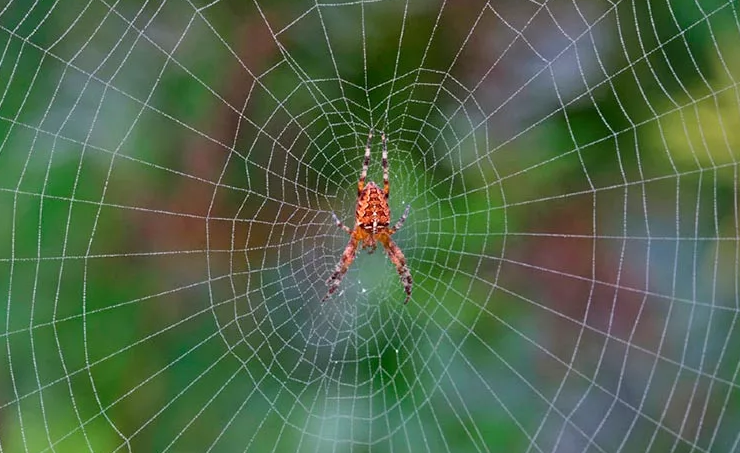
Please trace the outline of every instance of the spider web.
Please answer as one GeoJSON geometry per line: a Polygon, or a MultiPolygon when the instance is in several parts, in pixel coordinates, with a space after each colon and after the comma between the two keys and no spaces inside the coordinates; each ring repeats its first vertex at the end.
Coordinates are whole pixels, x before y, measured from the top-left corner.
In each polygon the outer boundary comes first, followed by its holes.
{"type": "MultiPolygon", "coordinates": [[[[0,399],[0,451],[452,451],[727,452],[740,450],[740,326],[740,211],[738,169],[740,142],[740,19],[735,1],[392,1],[309,2],[11,0],[0,8],[0,399]],[[384,253],[360,253],[330,301],[319,303],[348,238],[332,221],[332,211],[351,226],[364,143],[370,128],[388,133],[392,222],[411,204],[409,219],[394,238],[405,254],[415,285],[408,306],[395,270],[384,253]]],[[[369,180],[381,181],[380,146],[374,142],[369,180]]]]}

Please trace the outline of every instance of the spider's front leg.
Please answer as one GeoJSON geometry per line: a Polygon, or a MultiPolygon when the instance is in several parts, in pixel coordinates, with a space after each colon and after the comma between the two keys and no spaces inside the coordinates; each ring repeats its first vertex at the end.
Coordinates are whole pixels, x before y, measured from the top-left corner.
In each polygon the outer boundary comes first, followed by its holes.
{"type": "Polygon", "coordinates": [[[389,258],[393,263],[395,265],[406,294],[404,304],[408,303],[410,298],[413,284],[412,278],[406,262],[405,256],[401,250],[390,237],[389,235],[383,234],[378,239],[384,247],[387,253],[389,258]]]}
{"type": "Polygon", "coordinates": [[[344,251],[340,260],[331,276],[327,281],[329,288],[327,293],[321,301],[324,302],[336,291],[349,267],[353,261],[356,255],[358,244],[358,239],[353,235],[352,235],[344,251]]]}

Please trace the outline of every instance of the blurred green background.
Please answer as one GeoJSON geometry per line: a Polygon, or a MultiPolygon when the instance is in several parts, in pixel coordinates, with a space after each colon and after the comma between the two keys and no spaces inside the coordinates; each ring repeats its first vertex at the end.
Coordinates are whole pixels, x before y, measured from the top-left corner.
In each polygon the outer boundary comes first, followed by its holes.
{"type": "MultiPolygon", "coordinates": [[[[740,143],[740,22],[736,1],[588,1],[514,2],[391,0],[366,2],[110,1],[69,2],[9,0],[0,13],[0,452],[390,451],[727,452],[740,450],[740,326],[740,203],[738,199],[740,143]],[[392,219],[411,204],[410,218],[394,238],[406,255],[415,285],[408,306],[395,270],[383,253],[361,253],[328,303],[319,303],[348,238],[332,222],[331,211],[351,226],[364,144],[370,127],[388,133],[392,219]]],[[[380,144],[374,142],[369,178],[381,181],[380,144]]]]}

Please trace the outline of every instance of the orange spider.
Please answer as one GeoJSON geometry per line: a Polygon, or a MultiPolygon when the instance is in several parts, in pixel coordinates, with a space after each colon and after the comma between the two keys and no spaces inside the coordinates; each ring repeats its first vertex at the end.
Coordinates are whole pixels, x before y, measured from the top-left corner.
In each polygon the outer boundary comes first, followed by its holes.
{"type": "Polygon", "coordinates": [[[343,224],[333,212],[332,214],[337,226],[350,235],[349,241],[340,260],[331,276],[327,281],[328,291],[322,302],[328,299],[338,288],[343,277],[356,256],[358,247],[361,243],[363,249],[370,247],[369,253],[374,253],[378,241],[382,244],[389,258],[395,265],[406,293],[404,304],[408,302],[411,295],[412,285],[412,279],[403,253],[390,237],[401,228],[409,213],[410,205],[407,206],[402,216],[394,226],[390,229],[390,209],[388,204],[389,190],[389,179],[386,136],[383,132],[381,136],[382,146],[383,191],[372,181],[365,185],[370,158],[371,145],[373,134],[372,129],[368,137],[361,174],[358,183],[358,191],[355,218],[355,227],[351,229],[343,224]]]}

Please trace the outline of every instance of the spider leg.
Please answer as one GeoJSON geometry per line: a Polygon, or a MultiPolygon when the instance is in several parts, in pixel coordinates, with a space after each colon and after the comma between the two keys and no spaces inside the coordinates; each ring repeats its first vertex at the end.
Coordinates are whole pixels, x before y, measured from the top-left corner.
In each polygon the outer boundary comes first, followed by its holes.
{"type": "Polygon", "coordinates": [[[388,160],[388,156],[386,136],[384,132],[381,134],[382,148],[382,163],[383,173],[384,195],[387,200],[389,196],[389,179],[388,160]]]}
{"type": "Polygon", "coordinates": [[[358,182],[358,196],[362,191],[365,185],[365,181],[367,176],[370,158],[371,144],[374,130],[370,129],[365,150],[363,165],[360,178],[358,182]]]}
{"type": "Polygon", "coordinates": [[[345,231],[346,233],[351,234],[351,229],[342,223],[340,219],[338,218],[334,212],[332,212],[332,215],[335,222],[337,226],[338,227],[345,231]]]}
{"type": "Polygon", "coordinates": [[[339,262],[336,266],[334,271],[327,281],[329,288],[327,293],[321,301],[324,302],[336,291],[349,267],[355,258],[358,244],[358,240],[353,236],[351,236],[339,262]]]}
{"type": "Polygon", "coordinates": [[[407,205],[403,214],[401,217],[391,230],[391,234],[395,233],[397,231],[402,227],[408,216],[410,208],[410,204],[408,205],[407,205]]]}
{"type": "Polygon", "coordinates": [[[387,253],[389,258],[393,263],[395,265],[406,294],[404,304],[408,303],[410,298],[413,284],[411,275],[406,263],[405,256],[401,250],[387,234],[383,234],[379,239],[383,245],[387,253]]]}

